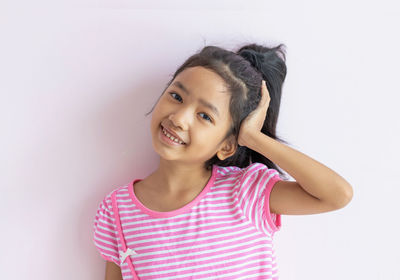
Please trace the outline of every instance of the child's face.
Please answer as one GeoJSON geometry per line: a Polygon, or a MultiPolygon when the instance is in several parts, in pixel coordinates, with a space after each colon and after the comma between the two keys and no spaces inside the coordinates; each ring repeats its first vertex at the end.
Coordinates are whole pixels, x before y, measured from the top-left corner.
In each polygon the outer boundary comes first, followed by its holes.
{"type": "Polygon", "coordinates": [[[224,84],[223,79],[213,72],[203,67],[198,67],[187,68],[179,74],[161,96],[152,113],[151,128],[153,146],[155,150],[163,159],[168,160],[180,161],[186,164],[202,164],[213,156],[219,151],[218,155],[221,160],[225,154],[225,158],[233,154],[236,147],[232,142],[232,137],[222,142],[223,138],[230,127],[231,123],[231,118],[229,110],[230,95],[226,90],[224,84]],[[161,125],[170,130],[180,138],[185,144],[169,143],[163,135],[161,125]],[[190,92],[188,94],[176,84],[179,82],[190,92]],[[214,107],[215,111],[207,106],[204,102],[211,104],[214,107]]]}

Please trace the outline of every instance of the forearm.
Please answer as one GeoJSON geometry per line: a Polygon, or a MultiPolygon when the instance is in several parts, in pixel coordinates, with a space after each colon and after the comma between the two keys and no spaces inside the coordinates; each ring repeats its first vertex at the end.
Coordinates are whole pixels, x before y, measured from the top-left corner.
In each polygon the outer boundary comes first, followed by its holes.
{"type": "Polygon", "coordinates": [[[294,149],[277,141],[261,132],[247,136],[246,146],[255,151],[265,156],[292,176],[303,189],[313,196],[324,201],[330,202],[336,205],[340,205],[351,199],[353,192],[351,185],[345,179],[335,172],[321,163],[294,149]]]}

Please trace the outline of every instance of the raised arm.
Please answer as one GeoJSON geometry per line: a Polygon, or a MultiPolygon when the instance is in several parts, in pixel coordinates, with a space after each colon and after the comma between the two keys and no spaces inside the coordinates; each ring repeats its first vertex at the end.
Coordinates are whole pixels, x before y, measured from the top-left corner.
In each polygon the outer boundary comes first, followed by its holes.
{"type": "Polygon", "coordinates": [[[264,81],[262,82],[262,98],[257,109],[254,111],[242,122],[238,139],[239,145],[247,147],[263,155],[290,174],[297,182],[283,181],[277,182],[271,193],[270,202],[270,209],[276,213],[287,214],[309,214],[329,211],[343,207],[351,201],[353,194],[353,190],[350,184],[341,176],[326,166],[301,152],[281,143],[261,132],[269,105],[270,97],[264,81]]]}

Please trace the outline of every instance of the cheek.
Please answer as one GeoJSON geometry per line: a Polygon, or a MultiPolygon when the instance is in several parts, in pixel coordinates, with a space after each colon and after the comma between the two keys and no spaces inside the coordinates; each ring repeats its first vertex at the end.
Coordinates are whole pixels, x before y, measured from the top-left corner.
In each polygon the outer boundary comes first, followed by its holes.
{"type": "Polygon", "coordinates": [[[196,131],[193,131],[194,136],[200,143],[201,146],[208,148],[213,148],[214,145],[215,147],[216,141],[216,137],[218,137],[218,131],[215,129],[208,128],[206,129],[200,129],[196,131]]]}
{"type": "Polygon", "coordinates": [[[160,128],[160,125],[163,120],[162,114],[159,112],[158,108],[155,107],[151,115],[150,129],[154,132],[158,133],[158,129],[160,128]]]}
{"type": "Polygon", "coordinates": [[[162,114],[162,104],[158,103],[157,103],[153,110],[151,115],[152,117],[152,122],[157,122],[161,121],[160,118],[162,114]]]}

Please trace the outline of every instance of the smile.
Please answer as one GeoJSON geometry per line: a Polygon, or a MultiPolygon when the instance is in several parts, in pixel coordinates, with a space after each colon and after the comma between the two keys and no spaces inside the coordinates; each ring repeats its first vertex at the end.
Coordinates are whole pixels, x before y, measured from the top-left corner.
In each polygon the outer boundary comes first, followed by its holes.
{"type": "Polygon", "coordinates": [[[170,144],[172,141],[172,144],[185,145],[185,143],[179,139],[178,139],[170,134],[161,126],[160,125],[160,129],[165,140],[169,142],[170,144]]]}

